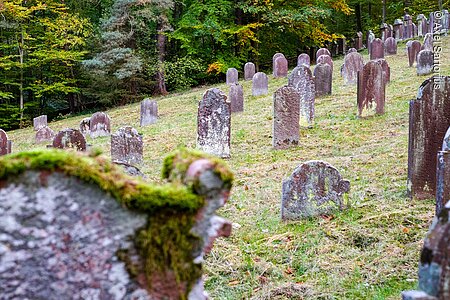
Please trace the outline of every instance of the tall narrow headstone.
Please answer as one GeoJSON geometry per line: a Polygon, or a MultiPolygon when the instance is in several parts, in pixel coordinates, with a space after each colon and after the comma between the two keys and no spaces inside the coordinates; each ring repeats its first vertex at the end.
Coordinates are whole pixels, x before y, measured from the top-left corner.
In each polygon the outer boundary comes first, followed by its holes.
{"type": "Polygon", "coordinates": [[[412,29],[413,34],[412,37],[417,37],[418,35],[418,26],[414,23],[412,23],[413,31],[412,29]]]}
{"type": "Polygon", "coordinates": [[[33,119],[34,130],[37,131],[42,128],[47,126],[47,115],[42,115],[33,119]]]}
{"type": "Polygon", "coordinates": [[[231,112],[233,113],[238,112],[242,112],[244,109],[244,98],[243,87],[237,83],[230,86],[229,99],[229,100],[231,104],[231,112]]]}
{"type": "Polygon", "coordinates": [[[73,148],[79,151],[86,151],[87,146],[85,137],[79,130],[67,128],[58,132],[53,140],[52,146],[55,148],[64,149],[69,148],[73,148]]]}
{"type": "Polygon", "coordinates": [[[49,142],[52,141],[55,136],[55,134],[53,130],[47,126],[46,126],[44,127],[43,127],[36,132],[35,139],[35,143],[49,142]]]}
{"type": "Polygon", "coordinates": [[[417,55],[421,49],[421,45],[419,41],[414,40],[407,43],[407,52],[408,56],[409,66],[412,67],[417,60],[417,55]]]}
{"type": "Polygon", "coordinates": [[[432,73],[433,72],[434,60],[434,56],[432,51],[428,50],[421,50],[417,55],[417,63],[416,67],[417,71],[417,75],[427,75],[432,73]]]}
{"type": "Polygon", "coordinates": [[[385,100],[385,81],[383,77],[383,71],[381,66],[375,61],[370,61],[364,65],[363,70],[358,73],[357,95],[358,111],[358,115],[362,116],[364,109],[370,109],[375,103],[376,107],[376,114],[384,114],[385,100]]]}
{"type": "Polygon", "coordinates": [[[373,30],[369,30],[367,34],[367,48],[370,55],[371,53],[371,47],[373,40],[375,40],[376,37],[375,36],[373,32],[371,31],[373,30]]]}
{"type": "Polygon", "coordinates": [[[86,117],[88,118],[83,118],[80,122],[80,123],[79,127],[82,134],[85,135],[89,134],[90,132],[90,117],[86,117]]]}
{"type": "Polygon", "coordinates": [[[136,129],[135,129],[130,126],[120,127],[117,132],[111,135],[111,160],[114,161],[124,162],[132,165],[141,164],[143,160],[143,140],[142,135],[139,134],[136,129]]]}
{"type": "Polygon", "coordinates": [[[431,12],[429,15],[429,25],[428,27],[429,31],[427,32],[434,34],[435,32],[435,12],[431,12]]]}
{"type": "Polygon", "coordinates": [[[275,59],[273,74],[274,77],[277,78],[282,77],[286,77],[288,73],[288,63],[287,59],[283,56],[280,56],[275,59]]]}
{"type": "Polygon", "coordinates": [[[422,50],[428,50],[433,51],[433,47],[434,41],[433,34],[431,33],[427,33],[424,38],[424,42],[422,46],[422,50]]]}
{"type": "Polygon", "coordinates": [[[229,68],[226,73],[226,84],[229,85],[233,84],[238,82],[238,73],[237,69],[233,68],[229,68]]]}
{"type": "Polygon", "coordinates": [[[390,37],[386,39],[385,44],[385,54],[388,55],[396,55],[397,53],[397,42],[394,37],[390,37]]]}
{"type": "Polygon", "coordinates": [[[316,59],[320,57],[322,55],[327,55],[331,57],[331,55],[330,51],[326,48],[321,48],[317,50],[316,55],[316,59]]]}
{"type": "Polygon", "coordinates": [[[254,63],[250,62],[247,62],[244,66],[244,80],[249,81],[247,80],[252,80],[253,77],[256,72],[256,68],[254,63]]]}
{"type": "Polygon", "coordinates": [[[344,59],[343,71],[342,74],[344,78],[344,83],[347,85],[353,85],[357,84],[358,72],[363,70],[364,64],[363,58],[360,54],[356,52],[352,52],[352,53],[347,54],[344,59]]]}
{"type": "Polygon", "coordinates": [[[284,149],[294,145],[298,145],[299,141],[299,119],[300,93],[294,87],[288,86],[284,86],[275,91],[273,98],[273,109],[274,113],[273,124],[273,139],[272,144],[275,149],[284,149]]]}
{"type": "Polygon", "coordinates": [[[226,96],[220,89],[214,88],[206,91],[202,99],[199,103],[198,110],[197,145],[199,149],[207,153],[215,155],[222,158],[230,158],[230,144],[231,122],[231,105],[226,96]]]}
{"type": "Polygon", "coordinates": [[[90,121],[90,134],[91,138],[95,138],[103,136],[109,136],[111,131],[110,118],[106,113],[102,112],[96,112],[91,116],[90,121]]]}
{"type": "Polygon", "coordinates": [[[328,64],[331,68],[332,71],[334,67],[334,65],[333,61],[331,57],[332,56],[326,55],[325,54],[318,57],[316,63],[319,64],[323,63],[324,64],[328,64]]]}
{"type": "Polygon", "coordinates": [[[314,70],[315,85],[316,93],[315,92],[316,97],[318,97],[331,94],[332,92],[332,70],[330,65],[324,63],[320,63],[318,64],[317,64],[314,70]]]}
{"type": "Polygon", "coordinates": [[[384,58],[384,54],[385,50],[384,43],[381,39],[377,38],[376,38],[372,41],[371,45],[370,58],[372,60],[383,58],[384,58]]]}
{"type": "Polygon", "coordinates": [[[361,50],[363,47],[363,36],[362,32],[357,32],[355,39],[355,43],[354,47],[355,45],[356,50],[361,50]]]}
{"type": "Polygon", "coordinates": [[[268,77],[266,74],[262,72],[258,72],[253,76],[252,83],[252,95],[254,96],[267,95],[268,91],[268,77]]]}
{"type": "Polygon", "coordinates": [[[409,14],[405,14],[403,20],[404,29],[403,32],[403,39],[408,39],[413,37],[413,31],[412,33],[413,28],[412,23],[412,19],[410,15],[409,14]]]}
{"type": "Polygon", "coordinates": [[[140,107],[140,125],[141,127],[156,123],[158,118],[158,106],[156,101],[147,98],[142,101],[140,107]]]}
{"type": "Polygon", "coordinates": [[[288,79],[288,85],[294,87],[300,94],[300,125],[305,127],[309,127],[313,126],[314,122],[315,110],[315,81],[310,69],[304,65],[302,66],[298,66],[294,68],[288,79]]]}
{"type": "Polygon", "coordinates": [[[417,16],[418,28],[418,36],[421,37],[428,33],[427,23],[427,19],[424,14],[420,14],[417,16]]]}
{"type": "Polygon", "coordinates": [[[383,77],[385,85],[390,82],[390,68],[388,62],[384,59],[376,59],[378,60],[374,60],[381,66],[383,73],[383,77]]]}
{"type": "Polygon", "coordinates": [[[297,66],[306,65],[308,67],[310,67],[311,60],[309,55],[305,53],[303,53],[298,56],[297,65],[297,66]]]}
{"type": "Polygon", "coordinates": [[[388,35],[388,27],[387,23],[383,23],[380,25],[381,39],[383,42],[387,39],[388,35]]]}
{"type": "Polygon", "coordinates": [[[9,140],[7,135],[5,131],[1,129],[0,130],[0,155],[4,155],[12,153],[11,152],[12,142],[9,140]]]}
{"type": "Polygon", "coordinates": [[[271,74],[275,77],[276,77],[275,74],[276,70],[276,66],[275,62],[277,58],[282,57],[286,58],[285,57],[284,54],[280,53],[275,53],[272,58],[272,68],[273,66],[272,71],[274,72],[271,74]]]}
{"type": "Polygon", "coordinates": [[[397,19],[394,21],[393,30],[394,28],[395,38],[397,41],[402,40],[403,40],[403,21],[401,19],[397,19]]]}

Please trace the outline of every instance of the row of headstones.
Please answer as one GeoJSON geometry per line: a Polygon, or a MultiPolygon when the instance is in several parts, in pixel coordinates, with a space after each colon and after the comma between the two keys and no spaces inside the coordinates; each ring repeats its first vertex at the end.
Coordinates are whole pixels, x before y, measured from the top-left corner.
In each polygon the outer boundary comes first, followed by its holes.
{"type": "Polygon", "coordinates": [[[426,75],[431,74],[434,70],[434,63],[435,59],[433,49],[434,39],[440,40],[441,37],[438,35],[434,35],[430,33],[426,33],[424,40],[423,45],[418,40],[407,41],[406,47],[408,58],[409,66],[413,67],[415,62],[416,64],[417,75],[426,75]]]}

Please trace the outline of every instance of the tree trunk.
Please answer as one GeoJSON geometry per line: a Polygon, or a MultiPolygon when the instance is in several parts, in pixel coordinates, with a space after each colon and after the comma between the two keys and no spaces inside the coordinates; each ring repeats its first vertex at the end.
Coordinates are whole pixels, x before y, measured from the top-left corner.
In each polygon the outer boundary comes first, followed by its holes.
{"type": "Polygon", "coordinates": [[[156,76],[157,82],[158,84],[157,89],[157,93],[164,95],[168,94],[166,87],[165,81],[164,66],[164,62],[166,47],[166,37],[164,34],[165,29],[168,27],[168,21],[166,16],[161,16],[158,26],[157,40],[158,60],[158,70],[156,76]]]}
{"type": "Polygon", "coordinates": [[[382,0],[382,23],[385,23],[386,21],[386,0],[382,0]]]}
{"type": "Polygon", "coordinates": [[[355,5],[355,10],[357,25],[357,30],[358,32],[362,32],[363,31],[362,29],[361,6],[359,3],[355,5]]]}
{"type": "Polygon", "coordinates": [[[24,38],[23,29],[21,32],[21,41],[19,46],[19,50],[20,68],[20,83],[19,87],[20,99],[19,106],[20,104],[20,121],[19,125],[21,129],[23,126],[23,119],[24,103],[23,84],[23,74],[24,52],[23,48],[24,44],[24,38]]]}

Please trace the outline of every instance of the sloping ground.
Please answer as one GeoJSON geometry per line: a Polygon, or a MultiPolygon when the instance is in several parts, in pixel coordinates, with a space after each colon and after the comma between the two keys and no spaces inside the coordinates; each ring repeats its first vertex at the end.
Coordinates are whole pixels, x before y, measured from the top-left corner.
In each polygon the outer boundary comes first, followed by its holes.
{"type": "MultiPolygon", "coordinates": [[[[344,86],[339,71],[343,58],[335,60],[333,87],[333,95],[316,100],[316,125],[311,129],[302,129],[299,147],[276,151],[271,148],[272,122],[272,93],[279,87],[287,83],[287,79],[270,79],[269,95],[265,97],[251,97],[251,82],[242,82],[245,92],[245,112],[232,117],[232,157],[228,163],[237,175],[231,199],[219,213],[236,224],[231,238],[218,240],[206,263],[206,288],[214,299],[398,299],[400,291],[415,288],[417,281],[417,267],[421,245],[434,213],[434,201],[410,201],[406,195],[408,122],[409,100],[415,97],[419,86],[427,77],[416,77],[415,68],[409,68],[404,43],[400,43],[398,55],[386,57],[391,69],[391,83],[387,86],[386,115],[357,119],[356,86],[344,86]],[[317,218],[295,222],[280,221],[281,183],[302,162],[313,159],[324,160],[334,165],[352,185],[348,198],[351,208],[327,218],[317,218]]],[[[123,125],[132,125],[144,134],[145,165],[141,169],[154,181],[159,181],[163,156],[179,146],[195,147],[197,104],[207,87],[158,99],[160,118],[157,124],[139,129],[139,103],[107,111],[112,118],[113,132],[123,125]]],[[[14,144],[14,151],[40,147],[33,144],[34,134],[31,128],[8,133],[14,144]]],[[[449,39],[445,38],[441,60],[442,75],[450,74],[450,60],[449,39]]],[[[77,128],[82,116],[51,123],[50,127],[56,131],[65,127],[77,128]]],[[[89,142],[109,155],[110,138],[100,138],[89,142]]],[[[227,93],[228,89],[225,84],[218,86],[227,93]]]]}

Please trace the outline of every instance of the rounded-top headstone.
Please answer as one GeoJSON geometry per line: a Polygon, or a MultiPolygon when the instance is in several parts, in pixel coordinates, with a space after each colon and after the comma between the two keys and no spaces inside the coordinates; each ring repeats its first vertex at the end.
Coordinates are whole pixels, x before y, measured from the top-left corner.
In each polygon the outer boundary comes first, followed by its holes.
{"type": "Polygon", "coordinates": [[[83,118],[80,122],[79,128],[80,128],[81,133],[85,135],[90,133],[90,117],[86,117],[88,118],[83,118]]]}
{"type": "Polygon", "coordinates": [[[238,82],[238,73],[237,69],[233,68],[229,68],[227,71],[226,76],[226,84],[229,85],[233,84],[238,82]]]}
{"type": "Polygon", "coordinates": [[[5,131],[1,129],[0,130],[0,155],[5,155],[11,153],[11,143],[8,139],[8,137],[5,131]]]}
{"type": "Polygon", "coordinates": [[[36,132],[35,139],[35,143],[39,143],[52,141],[55,136],[55,134],[53,130],[47,126],[46,126],[44,127],[43,127],[36,132]]]}
{"type": "Polygon", "coordinates": [[[370,59],[373,60],[377,59],[384,58],[384,54],[385,50],[384,48],[384,44],[382,40],[378,38],[375,38],[372,42],[370,47],[371,47],[370,55],[370,59]]]}
{"type": "Polygon", "coordinates": [[[257,72],[253,77],[252,82],[252,95],[255,96],[266,95],[268,92],[268,77],[265,73],[261,72],[257,72]]]}
{"type": "Polygon", "coordinates": [[[356,52],[352,52],[352,53],[347,54],[344,59],[344,62],[342,74],[344,78],[344,83],[348,85],[353,85],[357,83],[358,76],[358,72],[362,71],[364,66],[364,61],[362,55],[356,52]]]}
{"type": "Polygon", "coordinates": [[[250,62],[247,62],[244,67],[244,78],[247,82],[247,80],[252,80],[253,77],[256,72],[256,68],[254,63],[250,62]]]}
{"type": "Polygon", "coordinates": [[[144,99],[141,103],[140,109],[140,125],[141,127],[156,123],[158,118],[158,109],[157,102],[148,98],[144,99]]]}
{"type": "Polygon", "coordinates": [[[328,95],[332,93],[332,70],[330,65],[325,63],[321,63],[317,64],[314,70],[315,84],[316,96],[319,97],[324,95],[328,95]]]}
{"type": "Polygon", "coordinates": [[[331,57],[331,55],[330,51],[326,48],[321,48],[317,50],[316,55],[316,59],[322,55],[327,55],[331,57]]]}
{"type": "Polygon", "coordinates": [[[111,159],[114,161],[121,161],[133,165],[142,163],[143,159],[143,140],[142,135],[139,134],[137,130],[130,126],[120,127],[117,132],[111,135],[111,159]]]}
{"type": "Polygon", "coordinates": [[[397,42],[394,37],[390,37],[385,40],[385,51],[386,55],[393,55],[397,54],[397,42]]]}
{"type": "Polygon", "coordinates": [[[299,139],[299,121],[300,93],[296,88],[289,86],[284,86],[275,91],[273,98],[273,110],[274,114],[273,123],[273,135],[272,144],[275,149],[284,149],[294,145],[298,145],[299,139]]]}
{"type": "Polygon", "coordinates": [[[357,52],[357,49],[353,48],[349,48],[347,52],[347,54],[355,52],[357,52]]]}
{"type": "Polygon", "coordinates": [[[288,63],[287,59],[283,56],[282,57],[280,56],[275,59],[274,65],[273,76],[276,78],[283,77],[287,77],[288,71],[288,63]]]}
{"type": "Polygon", "coordinates": [[[105,113],[103,112],[96,112],[91,116],[90,121],[90,134],[91,138],[95,138],[103,136],[109,136],[111,131],[110,117],[105,113]]]}
{"type": "Polygon", "coordinates": [[[330,66],[333,71],[334,65],[333,61],[331,57],[331,56],[325,54],[320,56],[319,56],[316,63],[318,64],[322,63],[330,65],[330,66]]]}
{"type": "Polygon", "coordinates": [[[298,56],[297,65],[297,66],[306,65],[308,67],[310,67],[310,56],[308,54],[304,53],[303,53],[298,56]]]}
{"type": "Polygon", "coordinates": [[[434,56],[432,51],[428,50],[421,50],[417,55],[417,65],[416,67],[417,71],[417,75],[427,75],[432,73],[433,72],[434,60],[434,56]]]}
{"type": "Polygon", "coordinates": [[[86,140],[84,136],[79,130],[67,128],[58,132],[58,133],[53,140],[52,146],[55,148],[65,149],[66,148],[74,148],[79,151],[86,151],[87,143],[86,145],[86,140]]]}
{"type": "Polygon", "coordinates": [[[412,67],[417,60],[417,55],[421,49],[421,45],[419,41],[415,40],[413,41],[408,41],[407,45],[407,49],[409,64],[410,67],[412,67]]]}
{"type": "Polygon", "coordinates": [[[229,100],[231,104],[231,112],[233,113],[238,112],[242,112],[244,109],[244,98],[243,87],[237,83],[230,86],[229,99],[229,100]]]}

